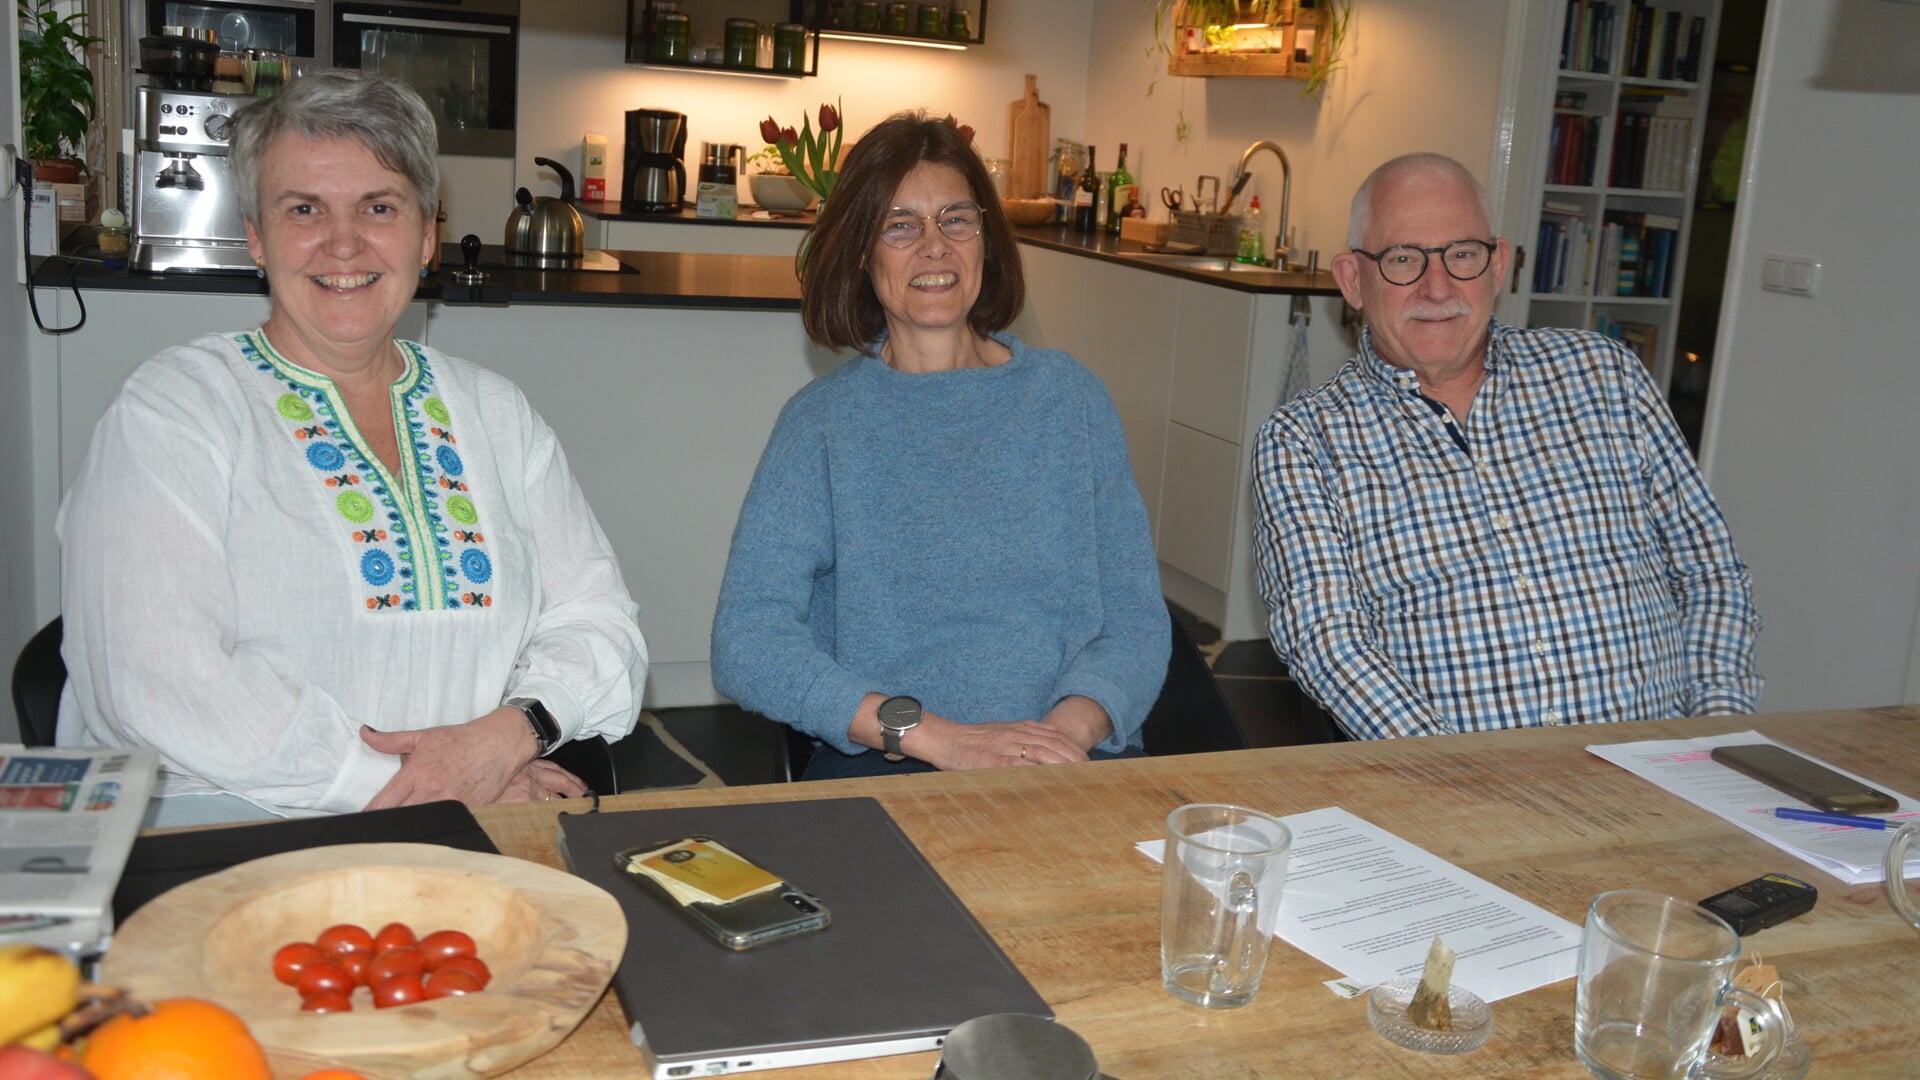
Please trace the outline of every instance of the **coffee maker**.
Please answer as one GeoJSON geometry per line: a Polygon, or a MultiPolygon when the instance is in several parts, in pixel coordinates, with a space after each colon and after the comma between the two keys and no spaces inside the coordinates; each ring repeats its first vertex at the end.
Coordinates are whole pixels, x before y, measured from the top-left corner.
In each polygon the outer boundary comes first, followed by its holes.
{"type": "Polygon", "coordinates": [[[155,272],[176,271],[253,272],[235,179],[228,164],[233,111],[256,100],[252,97],[144,86],[136,88],[136,157],[133,196],[134,241],[131,268],[155,272]]]}
{"type": "Polygon", "coordinates": [[[652,212],[678,212],[684,200],[687,182],[685,155],[687,136],[685,114],[667,110],[644,108],[626,112],[626,141],[622,191],[622,210],[652,212]]]}

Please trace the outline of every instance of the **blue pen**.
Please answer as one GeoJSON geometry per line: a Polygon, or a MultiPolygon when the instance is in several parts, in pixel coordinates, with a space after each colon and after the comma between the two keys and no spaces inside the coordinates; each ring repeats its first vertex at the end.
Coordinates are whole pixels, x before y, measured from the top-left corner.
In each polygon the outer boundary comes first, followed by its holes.
{"type": "Polygon", "coordinates": [[[1796,808],[1781,807],[1773,810],[1774,816],[1781,819],[1845,826],[1859,828],[1885,830],[1895,826],[1883,819],[1836,814],[1796,808]]]}

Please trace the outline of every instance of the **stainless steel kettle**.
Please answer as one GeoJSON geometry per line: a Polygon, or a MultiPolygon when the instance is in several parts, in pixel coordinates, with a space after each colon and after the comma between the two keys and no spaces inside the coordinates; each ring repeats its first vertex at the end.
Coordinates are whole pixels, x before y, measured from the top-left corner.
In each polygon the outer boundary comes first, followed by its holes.
{"type": "Polygon", "coordinates": [[[505,229],[505,249],[508,254],[578,259],[584,252],[584,222],[572,203],[574,196],[574,180],[569,170],[558,162],[544,157],[535,157],[534,164],[554,169],[560,178],[561,192],[560,197],[534,196],[523,186],[515,194],[517,206],[508,219],[505,229]]]}

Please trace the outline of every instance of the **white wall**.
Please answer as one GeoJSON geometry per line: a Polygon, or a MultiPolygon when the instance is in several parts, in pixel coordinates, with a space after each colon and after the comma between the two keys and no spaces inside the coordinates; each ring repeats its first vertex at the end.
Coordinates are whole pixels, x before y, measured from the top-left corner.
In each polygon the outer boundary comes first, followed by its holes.
{"type": "MultiPolygon", "coordinates": [[[[536,155],[561,161],[579,177],[581,138],[588,129],[609,137],[609,195],[616,199],[624,161],[625,111],[645,107],[667,108],[688,114],[688,166],[695,169],[701,141],[740,143],[752,154],[764,145],[757,126],[767,115],[796,128],[823,103],[843,99],[850,140],[894,111],[925,107],[936,115],[950,113],[975,128],[977,144],[990,157],[1005,153],[1007,106],[1024,94],[1024,73],[1036,73],[1056,132],[1072,135],[1084,129],[1087,88],[1087,31],[1094,0],[1005,0],[988,6],[984,45],[960,52],[862,42],[822,41],[817,78],[765,79],[627,65],[623,62],[626,0],[580,0],[568,3],[524,6],[515,184],[528,186],[538,194],[557,194],[552,174],[531,164],[536,155]]],[[[497,232],[511,207],[511,186],[499,196],[497,232]]]]}
{"type": "Polygon", "coordinates": [[[1766,627],[1759,645],[1767,711],[1877,705],[1918,699],[1915,627],[1920,608],[1920,440],[1913,435],[1920,396],[1920,352],[1909,312],[1916,286],[1912,251],[1920,235],[1920,205],[1912,192],[1920,137],[1920,82],[1913,77],[1920,48],[1920,6],[1873,0],[1775,0],[1769,8],[1720,330],[1704,452],[1707,475],[1752,571],[1766,627]],[[1760,290],[1761,262],[1768,253],[1802,254],[1825,263],[1821,294],[1807,299],[1760,290]]]}
{"type": "MultiPolygon", "coordinates": [[[[1118,142],[1129,143],[1129,167],[1156,212],[1159,187],[1181,185],[1191,194],[1198,174],[1219,176],[1224,184],[1246,146],[1265,138],[1283,146],[1293,166],[1290,219],[1301,251],[1319,248],[1323,267],[1344,242],[1348,205],[1360,181],[1378,164],[1402,153],[1426,149],[1455,156],[1485,180],[1493,156],[1508,0],[1357,0],[1342,70],[1333,75],[1318,101],[1298,99],[1303,83],[1294,79],[1169,77],[1164,53],[1147,54],[1152,37],[1152,15],[1143,0],[1097,0],[1087,94],[1089,121],[1084,133],[1061,127],[1060,111],[1053,112],[1056,132],[1083,136],[1099,148],[1101,169],[1111,168],[1118,142]],[[1183,116],[1190,129],[1187,140],[1176,140],[1176,126],[1183,116]]],[[[1260,193],[1268,232],[1277,231],[1281,173],[1271,154],[1261,154],[1249,165],[1256,175],[1241,200],[1260,193]]]]}

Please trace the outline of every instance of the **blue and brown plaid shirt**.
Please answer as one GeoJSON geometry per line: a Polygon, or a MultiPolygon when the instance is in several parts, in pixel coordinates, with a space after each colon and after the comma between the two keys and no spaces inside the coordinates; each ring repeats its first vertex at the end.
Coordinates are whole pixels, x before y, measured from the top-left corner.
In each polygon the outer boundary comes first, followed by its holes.
{"type": "Polygon", "coordinates": [[[1282,406],[1260,430],[1255,451],[1256,555],[1272,643],[1304,688],[1354,736],[1363,738],[1754,711],[1762,688],[1752,655],[1760,624],[1746,568],[1662,397],[1637,358],[1612,340],[1586,331],[1514,329],[1493,321],[1484,381],[1461,427],[1420,392],[1414,373],[1381,361],[1363,334],[1359,355],[1324,385],[1282,406]]]}

